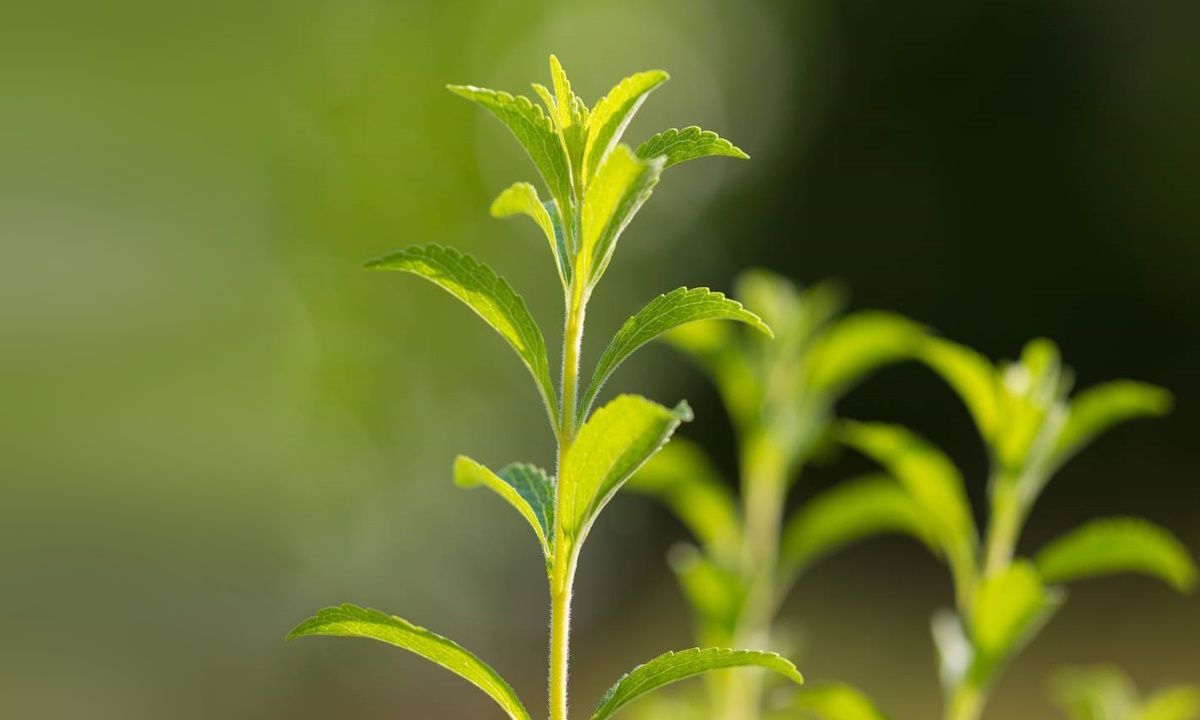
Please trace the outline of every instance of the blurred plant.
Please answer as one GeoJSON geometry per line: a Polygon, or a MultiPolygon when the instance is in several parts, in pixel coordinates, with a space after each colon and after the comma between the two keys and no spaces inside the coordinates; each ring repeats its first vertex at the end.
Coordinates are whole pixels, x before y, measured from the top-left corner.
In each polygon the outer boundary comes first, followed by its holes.
{"type": "MultiPolygon", "coordinates": [[[[905,493],[886,477],[872,476],[850,481],[814,498],[784,523],[787,494],[804,467],[828,443],[835,402],[868,374],[886,364],[913,356],[925,331],[918,324],[894,314],[867,310],[842,316],[843,293],[831,283],[800,290],[786,279],[758,269],[743,274],[738,283],[740,301],[764,318],[778,334],[775,343],[719,323],[697,323],[672,331],[666,339],[694,360],[712,378],[731,416],[738,438],[741,485],[740,505],[705,452],[697,445],[678,438],[635,476],[630,487],[660,499],[687,525],[700,547],[681,546],[672,551],[671,562],[694,614],[696,636],[700,643],[768,649],[779,643],[772,631],[780,604],[799,576],[819,559],[850,542],[891,530],[921,531],[914,506],[905,493]]],[[[865,698],[851,687],[836,685],[800,692],[777,717],[847,719],[880,717],[865,698]]],[[[710,677],[707,718],[749,720],[763,716],[762,677],[724,673],[710,677]]]]}
{"type": "MultiPolygon", "coordinates": [[[[557,472],[552,476],[534,465],[512,464],[496,472],[464,456],[455,460],[454,479],[462,486],[483,485],[499,495],[522,515],[536,535],[545,561],[551,601],[549,709],[550,720],[567,720],[568,656],[572,589],[580,550],[597,516],[634,471],[659,450],[691,412],[685,402],[671,410],[639,396],[621,395],[594,413],[589,411],[603,383],[620,363],[646,342],[680,324],[703,319],[738,320],[769,336],[766,324],[739,304],[705,288],[681,288],[655,298],[621,327],[599,360],[587,389],[577,403],[579,361],[587,304],[614,251],[618,237],[648,196],[665,168],[690,159],[713,155],[747,157],[730,143],[698,128],[664,131],[633,150],[619,142],[624,129],[647,95],[669,77],[660,70],[630,75],[590,109],[574,93],[559,62],[550,57],[553,90],[534,84],[547,113],[524,97],[471,86],[449,86],[450,91],[484,106],[510,129],[528,153],[548,187],[552,199],[543,203],[532,185],[518,182],[499,195],[490,211],[499,218],[523,213],[533,219],[546,237],[564,293],[565,315],[561,380],[557,392],[550,376],[544,337],[519,294],[485,264],[452,249],[435,245],[409,247],[367,264],[370,269],[410,272],[429,280],[461,300],[505,338],[532,374],[558,443],[557,472]]],[[[398,617],[350,605],[326,608],[296,627],[288,637],[330,635],[372,638],[407,649],[459,675],[483,690],[514,720],[529,720],[529,713],[507,682],[491,667],[455,643],[398,617]]],[[[696,648],[659,656],[622,677],[603,698],[591,720],[607,718],[634,699],[663,685],[714,669],[749,665],[770,669],[798,684],[802,680],[792,663],[773,653],[696,648]]]]}
{"type": "Polygon", "coordinates": [[[1129,677],[1116,667],[1100,667],[1068,668],[1059,671],[1051,681],[1051,691],[1055,702],[1071,720],[1195,720],[1200,717],[1200,685],[1180,685],[1157,691],[1146,698],[1141,698],[1129,677]]]}
{"type": "Polygon", "coordinates": [[[916,510],[913,529],[949,566],[953,579],[956,609],[937,612],[931,625],[938,652],[948,720],[975,720],[982,712],[990,690],[1006,664],[1028,643],[1066,599],[1060,584],[1077,579],[1126,571],[1156,576],[1182,592],[1194,586],[1197,571],[1186,549],[1167,531],[1140,518],[1095,519],[1042,547],[1030,560],[1014,555],[1023,524],[1048,481],[1062,465],[1104,431],[1123,421],[1167,413],[1172,400],[1167,392],[1157,387],[1127,380],[1104,383],[1068,397],[1073,380],[1070,371],[1062,366],[1057,346],[1045,339],[1030,341],[1018,361],[995,366],[980,354],[942,338],[925,339],[918,356],[945,379],[965,403],[988,449],[990,460],[988,527],[982,549],[959,470],[945,455],[916,435],[898,426],[849,422],[840,425],[840,439],[885,467],[916,510]]]}

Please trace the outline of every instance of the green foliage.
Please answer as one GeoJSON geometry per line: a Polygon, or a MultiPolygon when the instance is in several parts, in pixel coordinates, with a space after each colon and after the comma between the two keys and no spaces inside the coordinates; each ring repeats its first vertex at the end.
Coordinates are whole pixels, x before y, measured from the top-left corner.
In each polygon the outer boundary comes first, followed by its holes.
{"type": "Polygon", "coordinates": [[[748,155],[728,141],[720,137],[714,132],[701,130],[697,125],[680,129],[669,129],[650,138],[636,148],[636,155],[641,158],[650,158],[662,155],[668,157],[664,167],[669,167],[691,159],[710,156],[723,156],[749,160],[748,155]]]}
{"type": "Polygon", "coordinates": [[[1070,405],[1068,417],[1058,439],[1055,450],[1056,459],[1063,460],[1071,456],[1101,433],[1118,424],[1132,419],[1165,415],[1170,409],[1172,402],[1171,395],[1161,388],[1140,382],[1121,380],[1101,384],[1079,393],[1070,405]]]}
{"type": "MultiPolygon", "coordinates": [[[[597,516],[633,473],[661,449],[681,422],[692,419],[686,401],[671,409],[637,396],[623,394],[592,414],[591,402],[613,370],[646,342],[678,325],[701,319],[727,319],[745,322],[770,335],[765,323],[737,303],[706,289],[680,289],[659,297],[622,327],[598,364],[583,403],[576,402],[586,307],[616,248],[618,237],[648,197],[667,163],[710,153],[746,157],[726,142],[701,134],[693,138],[691,151],[678,142],[642,157],[620,142],[623,132],[648,93],[668,79],[665,72],[654,70],[629,76],[590,109],[574,92],[558,58],[550,56],[552,90],[534,83],[545,110],[523,96],[467,85],[448,85],[452,92],[482,105],[505,125],[525,149],[545,183],[551,199],[543,202],[532,184],[517,181],[492,202],[491,215],[500,218],[526,214],[547,239],[565,295],[562,379],[557,390],[551,380],[544,337],[521,296],[488,266],[458,251],[436,245],[411,246],[366,264],[369,269],[405,271],[427,279],[461,300],[506,340],[528,368],[543,401],[558,447],[555,477],[530,464],[512,464],[496,472],[462,455],[455,460],[454,479],[461,487],[486,486],[518,511],[535,533],[544,557],[551,597],[550,680],[550,720],[567,720],[567,677],[572,587],[581,545],[597,516]]],[[[514,692],[495,671],[452,642],[394,616],[346,605],[323,610],[296,628],[288,638],[316,635],[367,637],[402,647],[453,671],[487,692],[513,720],[530,720],[514,692]]],[[[609,692],[595,717],[608,717],[627,702],[662,685],[715,668],[761,665],[800,683],[795,667],[780,657],[764,653],[722,650],[695,650],[663,656],[631,672],[609,692]]],[[[708,495],[678,488],[672,491],[679,504],[693,507],[697,518],[719,503],[711,486],[708,495]]],[[[713,530],[713,542],[736,529],[713,530]]]]}
{"type": "Polygon", "coordinates": [[[1051,681],[1051,695],[1057,705],[1072,720],[1195,720],[1200,717],[1200,686],[1184,685],[1162,689],[1143,699],[1128,676],[1118,668],[1103,666],[1077,668],[1066,668],[1057,672],[1051,681]]]}
{"type": "Polygon", "coordinates": [[[1062,602],[1061,594],[1047,590],[1033,565],[1026,561],[1017,561],[1000,572],[984,579],[977,589],[971,619],[971,637],[975,654],[970,675],[981,682],[990,677],[997,667],[1019,650],[1062,602]]]}
{"type": "Polygon", "coordinates": [[[768,720],[887,720],[886,717],[862,691],[851,685],[839,683],[828,683],[820,685],[807,686],[797,691],[787,708],[768,715],[768,720]]]}
{"type": "Polygon", "coordinates": [[[1157,525],[1138,518],[1095,519],[1043,547],[1036,556],[1037,570],[1047,582],[1060,583],[1083,578],[1122,572],[1138,572],[1157,577],[1180,591],[1188,591],[1195,585],[1197,570],[1185,547],[1170,533],[1157,525]]]}
{"type": "Polygon", "coordinates": [[[530,716],[509,684],[494,670],[480,659],[452,641],[400,618],[377,611],[345,604],[340,606],[326,608],[296,626],[287,636],[288,640],[311,636],[357,637],[378,640],[412,652],[460,676],[482,690],[498,704],[512,720],[530,720],[530,716]]]}
{"type": "Polygon", "coordinates": [[[761,667],[772,671],[798,684],[803,683],[803,678],[792,663],[775,653],[730,650],[719,648],[693,648],[688,650],[666,653],[637,667],[622,678],[608,690],[591,720],[603,720],[613,715],[623,706],[654,689],[712,670],[740,667],[761,667]]]}

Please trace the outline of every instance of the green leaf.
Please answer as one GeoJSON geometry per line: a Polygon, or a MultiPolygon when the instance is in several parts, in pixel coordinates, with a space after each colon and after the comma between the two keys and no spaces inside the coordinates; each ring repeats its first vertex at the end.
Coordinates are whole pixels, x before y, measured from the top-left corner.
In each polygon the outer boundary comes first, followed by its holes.
{"type": "Polygon", "coordinates": [[[1123,572],[1135,572],[1157,577],[1180,591],[1189,591],[1196,584],[1197,570],[1186,548],[1168,531],[1150,522],[1136,518],[1094,519],[1048,544],[1036,556],[1037,569],[1046,582],[1059,583],[1084,578],[1123,572]]]}
{"type": "Polygon", "coordinates": [[[1136,689],[1128,676],[1117,668],[1098,666],[1079,668],[1064,668],[1054,673],[1050,685],[1052,699],[1057,706],[1073,720],[1138,720],[1137,708],[1139,704],[1136,689]]]}
{"type": "Polygon", "coordinates": [[[808,353],[808,383],[811,388],[835,396],[841,395],[864,376],[881,367],[913,356],[919,348],[925,334],[923,326],[904,317],[892,313],[873,311],[864,311],[852,314],[838,321],[814,339],[808,353]]]}
{"type": "Polygon", "coordinates": [[[664,167],[669,167],[688,160],[710,156],[723,156],[749,160],[748,155],[729,141],[719,137],[715,132],[702,130],[695,125],[681,129],[672,128],[659,133],[650,138],[637,147],[636,155],[644,160],[664,154],[667,159],[664,167]]]}
{"type": "Polygon", "coordinates": [[[741,304],[707,288],[681,288],[660,295],[627,320],[614,336],[598,361],[590,383],[580,404],[580,418],[585,417],[599,391],[614,370],[640,347],[673,328],[695,321],[723,319],[744,322],[771,338],[771,331],[758,316],[743,308],[741,304]]]}
{"type": "Polygon", "coordinates": [[[544,555],[548,559],[553,556],[554,500],[554,484],[544,471],[532,465],[513,463],[496,473],[466,456],[457,456],[454,466],[455,483],[462,487],[484,486],[496,493],[520,513],[533,529],[541,545],[544,555]]]}
{"type": "Polygon", "coordinates": [[[566,252],[560,233],[556,232],[555,221],[546,205],[540,199],[535,188],[529,183],[518,181],[502,192],[493,202],[490,208],[490,214],[497,218],[505,218],[522,214],[531,218],[543,232],[547,239],[561,281],[564,287],[569,285],[571,272],[570,263],[570,255],[566,252]]]}
{"type": "Polygon", "coordinates": [[[1159,691],[1150,696],[1143,705],[1136,720],[1195,720],[1200,717],[1200,686],[1177,686],[1159,691]]]}
{"type": "Polygon", "coordinates": [[[723,560],[733,560],[740,546],[741,524],[734,495],[702,448],[682,436],[667,444],[642,467],[629,481],[628,486],[630,490],[657,498],[679,518],[710,554],[723,560]]]}
{"type": "Polygon", "coordinates": [[[913,502],[923,511],[923,524],[932,530],[952,563],[970,564],[974,556],[977,535],[960,473],[951,461],[937,449],[913,433],[899,426],[845,421],[839,426],[842,441],[878,462],[906,489],[913,502]]]}
{"type": "Polygon", "coordinates": [[[886,720],[886,716],[880,711],[866,694],[852,685],[840,683],[828,683],[817,686],[807,686],[796,692],[790,703],[785,709],[767,716],[767,720],[886,720]]]}
{"type": "Polygon", "coordinates": [[[582,243],[575,266],[577,272],[586,272],[589,287],[594,286],[608,265],[620,234],[648,197],[659,179],[664,164],[661,158],[645,161],[637,159],[626,145],[618,145],[606,158],[598,173],[585,192],[581,222],[582,243]]]}
{"type": "Polygon", "coordinates": [[[509,93],[467,85],[447,85],[451,92],[481,105],[488,110],[508,128],[524,148],[546,183],[551,194],[561,207],[568,207],[572,196],[572,186],[570,166],[561,141],[555,129],[553,121],[543,112],[542,108],[523,96],[515,96],[509,93]]]}
{"type": "Polygon", "coordinates": [[[391,616],[376,610],[346,604],[321,610],[316,615],[302,622],[289,633],[288,640],[309,636],[332,636],[369,638],[391,644],[414,653],[462,677],[488,694],[506,713],[513,720],[530,720],[530,716],[514,691],[498,673],[477,657],[450,640],[395,616],[391,616]]]}
{"type": "Polygon", "coordinates": [[[616,146],[629,122],[649,93],[668,79],[669,75],[660,69],[637,73],[624,79],[603,98],[599,100],[591,111],[583,159],[585,183],[592,183],[608,155],[616,146]]]}
{"type": "Polygon", "coordinates": [[[622,707],[640,696],[667,685],[708,671],[727,668],[756,666],[773,671],[798,684],[803,683],[803,678],[791,662],[775,653],[715,648],[693,649],[666,653],[636,668],[622,678],[608,690],[591,720],[602,720],[613,715],[622,707]]]}
{"type": "Polygon", "coordinates": [[[549,373],[544,336],[531,315],[524,301],[501,276],[474,258],[451,248],[432,244],[408,247],[367,263],[367,269],[409,272],[422,277],[434,283],[462,301],[502,336],[518,354],[534,378],[553,425],[557,427],[557,399],[549,373]]]}
{"type": "Polygon", "coordinates": [[[691,410],[684,401],[672,410],[637,395],[621,395],[597,411],[581,429],[571,445],[564,452],[559,480],[557,518],[566,537],[582,542],[593,520],[626,480],[666,443],[680,423],[692,419],[691,410]]]}
{"type": "Polygon", "coordinates": [[[968,409],[985,442],[992,443],[999,421],[999,385],[994,367],[986,357],[966,347],[941,338],[929,337],[921,346],[919,358],[942,377],[960,397],[968,409]]]}
{"type": "Polygon", "coordinates": [[[582,166],[582,160],[589,128],[590,114],[586,105],[572,90],[565,71],[555,55],[550,55],[551,74],[555,95],[556,123],[574,173],[580,173],[582,166]]]}
{"type": "Polygon", "coordinates": [[[972,637],[976,653],[971,672],[975,678],[989,677],[996,667],[1021,649],[1061,603],[1061,597],[1055,593],[1048,592],[1032,563],[1024,560],[1017,560],[1002,571],[984,579],[977,588],[971,625],[972,637]]]}
{"type": "Polygon", "coordinates": [[[732,642],[736,634],[746,598],[746,588],[740,574],[732,569],[722,566],[690,544],[681,544],[672,548],[668,557],[681,589],[696,617],[696,637],[704,644],[726,645],[732,642]]]}
{"type": "Polygon", "coordinates": [[[818,559],[850,543],[886,532],[898,532],[913,536],[938,553],[937,540],[927,525],[921,507],[916,504],[906,490],[888,476],[870,475],[842,483],[815,497],[800,508],[788,522],[782,534],[779,562],[783,577],[789,577],[801,571],[818,559]]]}
{"type": "Polygon", "coordinates": [[[1117,424],[1140,417],[1155,417],[1164,415],[1171,409],[1172,401],[1170,393],[1156,386],[1128,380],[1117,380],[1092,387],[1077,394],[1071,402],[1068,417],[1059,437],[1054,455],[1061,460],[1075,454],[1098,435],[1117,424]]]}

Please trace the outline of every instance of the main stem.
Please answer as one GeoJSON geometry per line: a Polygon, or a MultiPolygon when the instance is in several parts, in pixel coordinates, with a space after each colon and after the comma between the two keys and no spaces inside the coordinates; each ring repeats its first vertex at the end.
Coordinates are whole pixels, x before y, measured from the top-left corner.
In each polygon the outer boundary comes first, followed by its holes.
{"type": "MultiPolygon", "coordinates": [[[[568,691],[570,616],[572,591],[576,562],[576,549],[574,543],[568,540],[559,526],[556,531],[554,556],[550,580],[551,610],[549,686],[549,720],[568,720],[568,691]]],[[[561,477],[563,458],[575,439],[579,363],[587,298],[586,280],[579,268],[566,295],[566,309],[561,386],[560,426],[558,430],[558,476],[561,477]]]]}

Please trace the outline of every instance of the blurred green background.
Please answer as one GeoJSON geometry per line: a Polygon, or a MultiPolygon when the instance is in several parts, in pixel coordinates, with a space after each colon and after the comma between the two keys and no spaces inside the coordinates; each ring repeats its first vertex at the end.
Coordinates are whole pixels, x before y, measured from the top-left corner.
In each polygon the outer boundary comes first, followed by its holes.
{"type": "MultiPolygon", "coordinates": [[[[528,226],[490,220],[486,206],[501,188],[535,173],[500,125],[442,88],[457,81],[525,92],[555,51],[589,101],[630,71],[662,66],[674,79],[651,98],[626,135],[633,143],[664,127],[698,124],[732,139],[754,157],[750,162],[704,161],[672,174],[630,229],[591,309],[589,359],[622,319],[656,293],[685,283],[727,288],[739,268],[763,264],[805,282],[840,276],[855,290],[856,304],[901,311],[993,356],[1012,355],[1035,334],[1059,340],[1082,385],[1126,375],[1175,390],[1179,407],[1168,420],[1122,428],[1068,467],[1046,493],[1027,534],[1036,543],[1094,514],[1133,513],[1160,520],[1200,550],[1197,436],[1200,412],[1200,5],[1191,0],[1032,2],[830,0],[543,2],[72,2],[16,2],[0,9],[0,239],[0,638],[0,716],[16,718],[494,718],[488,699],[443,671],[387,647],[329,640],[283,645],[283,633],[316,607],[347,600],[400,613],[463,642],[510,678],[532,708],[543,704],[546,607],[541,561],[519,520],[487,495],[454,489],[448,468],[459,451],[494,465],[517,459],[549,464],[553,443],[524,371],[496,337],[438,290],[416,280],[360,272],[361,261],[406,243],[439,241],[481,256],[523,291],[554,345],[560,320],[558,289],[542,242],[528,226]]],[[[795,596],[790,612],[808,678],[853,680],[900,718],[933,718],[939,700],[926,617],[950,598],[943,571],[911,542],[885,538],[823,564],[795,596]]],[[[629,665],[689,642],[688,620],[662,556],[684,531],[650,502],[625,496],[597,529],[579,576],[574,699],[585,708],[629,665]]],[[[1145,687],[1200,679],[1200,604],[1144,579],[1087,583],[999,687],[989,718],[1054,716],[1043,696],[1046,671],[1063,663],[1119,662],[1145,687]]],[[[848,416],[904,422],[950,449],[982,494],[984,457],[964,410],[928,372],[902,365],[874,378],[843,405],[848,416]]],[[[667,402],[688,396],[699,417],[686,431],[733,465],[728,423],[706,382],[661,347],[623,368],[613,384],[667,402]]],[[[844,460],[805,479],[803,497],[859,468],[844,460]]]]}

